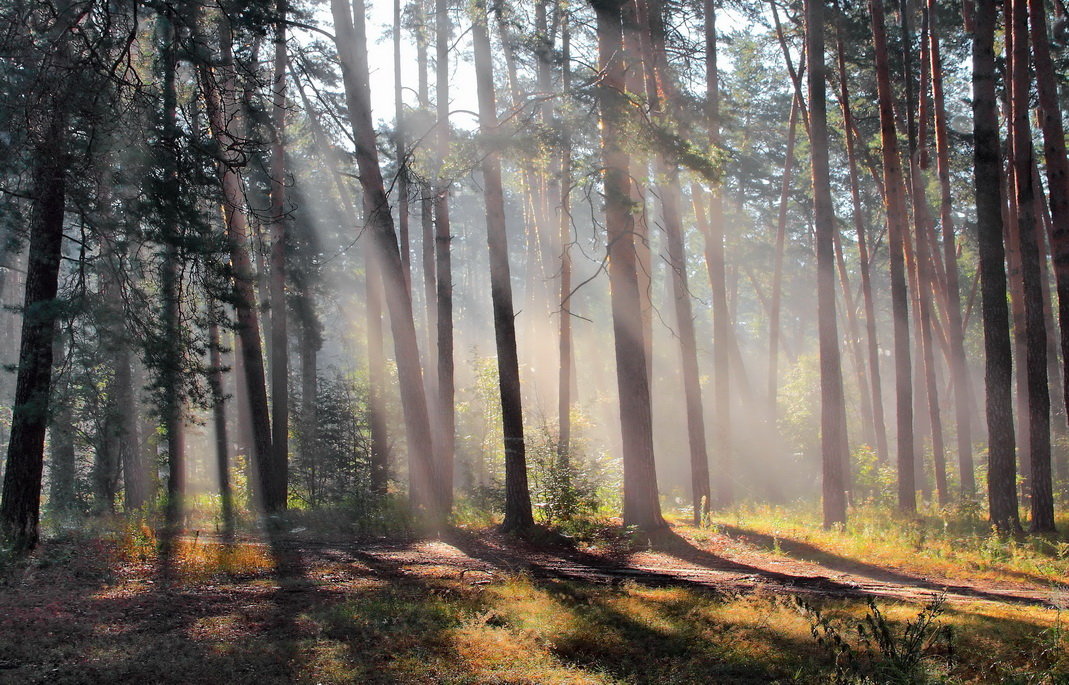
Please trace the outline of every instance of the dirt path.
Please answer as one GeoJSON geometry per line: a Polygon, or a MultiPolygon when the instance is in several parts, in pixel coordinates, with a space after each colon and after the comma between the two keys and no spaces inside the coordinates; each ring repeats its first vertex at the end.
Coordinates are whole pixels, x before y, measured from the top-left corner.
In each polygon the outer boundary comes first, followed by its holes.
{"type": "Polygon", "coordinates": [[[537,578],[567,579],[598,583],[636,582],[653,585],[698,586],[722,592],[745,593],[760,591],[839,597],[871,596],[923,603],[940,592],[952,603],[988,602],[1035,606],[1064,606],[1069,600],[1069,590],[1031,582],[952,581],[945,578],[924,577],[828,555],[800,543],[782,542],[780,555],[769,552],[747,538],[726,534],[699,544],[671,533],[645,551],[625,553],[595,553],[579,551],[562,545],[535,545],[491,532],[454,531],[440,539],[403,543],[380,541],[338,544],[291,539],[282,541],[282,547],[300,555],[311,580],[318,582],[315,570],[325,564],[334,569],[386,577],[453,578],[479,584],[504,575],[525,573],[537,578]]]}

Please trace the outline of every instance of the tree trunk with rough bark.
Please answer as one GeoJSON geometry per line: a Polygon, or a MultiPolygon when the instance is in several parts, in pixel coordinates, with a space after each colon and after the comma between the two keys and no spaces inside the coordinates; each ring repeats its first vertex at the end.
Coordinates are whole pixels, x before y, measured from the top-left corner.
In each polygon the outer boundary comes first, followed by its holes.
{"type": "MultiPolygon", "coordinates": [[[[481,157],[485,201],[492,301],[497,357],[505,462],[505,512],[502,529],[508,531],[522,531],[534,525],[528,483],[519,366],[507,239],[505,206],[499,153],[492,147],[481,157]]],[[[493,76],[493,66],[485,3],[481,0],[476,0],[473,22],[473,43],[478,96],[480,133],[490,141],[499,132],[493,76]]]]}
{"type": "Polygon", "coordinates": [[[997,17],[996,0],[976,0],[975,25],[972,54],[973,62],[974,168],[985,349],[986,416],[989,436],[988,490],[991,521],[1002,534],[1010,534],[1020,531],[1017,502],[1011,379],[1012,373],[1008,307],[1006,297],[1005,249],[1003,242],[1002,211],[1003,200],[996,93],[994,36],[997,17]]]}
{"type": "Polygon", "coordinates": [[[894,95],[891,89],[885,18],[882,0],[870,0],[881,132],[884,183],[885,187],[884,199],[887,218],[890,255],[890,270],[896,391],[898,505],[901,510],[911,513],[916,511],[914,437],[908,295],[906,283],[905,258],[905,243],[908,238],[906,219],[905,186],[898,147],[894,110],[894,95]]]}
{"type": "Polygon", "coordinates": [[[365,213],[386,289],[386,300],[393,335],[399,379],[402,409],[405,417],[410,479],[410,500],[413,510],[428,516],[433,525],[441,524],[445,516],[434,474],[434,445],[423,382],[410,294],[405,284],[399,248],[380,169],[371,110],[367,43],[363,20],[365,9],[363,0],[355,0],[351,9],[345,0],[332,0],[331,4],[349,114],[356,139],[356,153],[365,213]]]}
{"type": "Polygon", "coordinates": [[[634,217],[631,211],[630,185],[628,177],[629,159],[622,137],[627,118],[624,85],[626,67],[622,52],[623,41],[621,12],[623,4],[622,0],[595,0],[591,2],[596,13],[599,63],[604,76],[598,90],[604,171],[603,176],[611,298],[622,437],[624,477],[624,523],[646,530],[662,529],[666,524],[661,515],[654,458],[649,383],[642,336],[641,309],[637,275],[637,257],[634,242],[634,217]]]}

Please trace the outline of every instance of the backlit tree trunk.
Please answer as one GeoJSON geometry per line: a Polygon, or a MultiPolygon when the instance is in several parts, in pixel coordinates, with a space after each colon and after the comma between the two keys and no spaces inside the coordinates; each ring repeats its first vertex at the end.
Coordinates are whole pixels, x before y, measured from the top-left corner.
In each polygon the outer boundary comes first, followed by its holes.
{"type": "Polygon", "coordinates": [[[363,19],[365,13],[364,0],[355,0],[351,9],[344,0],[332,0],[331,4],[351,125],[356,136],[356,156],[363,193],[365,214],[386,288],[386,301],[389,312],[399,378],[402,408],[405,417],[410,477],[410,500],[414,511],[427,513],[435,523],[445,517],[434,478],[434,448],[420,364],[410,293],[406,287],[398,243],[380,169],[371,109],[367,45],[363,19]]]}
{"type": "MultiPolygon", "coordinates": [[[[497,356],[505,461],[505,515],[502,528],[508,531],[524,530],[534,525],[528,486],[521,392],[506,226],[505,209],[499,153],[492,147],[483,154],[482,164],[489,256],[491,289],[497,356]]],[[[482,0],[476,0],[473,23],[473,40],[479,107],[480,132],[490,140],[498,131],[491,48],[487,25],[486,7],[482,0]]]]}
{"type": "MultiPolygon", "coordinates": [[[[437,400],[438,434],[435,441],[439,451],[435,485],[440,488],[439,498],[446,513],[452,508],[455,437],[453,310],[453,293],[451,255],[451,234],[449,210],[449,185],[443,169],[436,180],[434,197],[437,313],[438,391],[437,400]]],[[[450,91],[449,49],[451,38],[451,24],[448,12],[448,0],[436,0],[436,103],[437,115],[436,148],[438,163],[444,165],[449,153],[450,132],[449,127],[450,91]]]]}
{"type": "Polygon", "coordinates": [[[824,0],[806,0],[806,39],[809,77],[808,90],[814,212],[816,232],[818,320],[821,387],[821,441],[823,472],[823,522],[825,527],[846,523],[846,506],[843,466],[846,462],[846,433],[844,401],[835,305],[835,274],[833,232],[837,230],[831,199],[826,106],[826,79],[824,57],[824,0]]]}
{"type": "Polygon", "coordinates": [[[898,503],[900,509],[911,513],[916,510],[911,360],[908,301],[905,267],[905,241],[909,238],[906,218],[905,187],[898,147],[888,60],[887,38],[882,0],[870,0],[881,131],[883,167],[885,188],[884,199],[887,218],[890,254],[891,290],[896,388],[898,503]]]}
{"type": "Polygon", "coordinates": [[[597,93],[601,120],[601,142],[604,170],[603,178],[613,324],[622,438],[624,478],[624,519],[626,524],[649,530],[662,528],[666,525],[660,513],[653,445],[649,382],[643,348],[641,310],[636,269],[637,257],[634,242],[634,217],[631,211],[630,186],[628,177],[629,159],[622,136],[627,116],[624,92],[625,68],[622,52],[622,0],[594,0],[592,4],[597,16],[599,65],[604,75],[597,93]]]}
{"type": "Polygon", "coordinates": [[[271,343],[272,457],[272,480],[269,490],[265,495],[265,505],[268,511],[285,510],[287,504],[289,445],[289,365],[286,291],[287,229],[285,142],[287,49],[286,42],[286,0],[278,0],[276,7],[278,14],[274,42],[274,69],[272,88],[273,139],[271,149],[270,192],[271,242],[270,285],[271,343]]]}

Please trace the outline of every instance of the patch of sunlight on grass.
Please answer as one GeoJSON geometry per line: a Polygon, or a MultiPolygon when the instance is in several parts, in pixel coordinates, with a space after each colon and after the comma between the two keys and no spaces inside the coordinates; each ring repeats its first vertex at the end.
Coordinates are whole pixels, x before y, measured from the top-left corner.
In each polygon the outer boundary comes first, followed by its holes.
{"type": "MultiPolygon", "coordinates": [[[[809,506],[746,505],[712,516],[711,528],[694,528],[681,519],[678,526],[700,543],[711,541],[720,531],[733,527],[783,542],[783,550],[759,543],[765,553],[785,552],[789,556],[800,556],[790,550],[790,542],[808,544],[815,549],[802,557],[821,562],[820,554],[837,556],[850,561],[901,570],[915,574],[936,574],[953,578],[1060,585],[1069,577],[1069,541],[1033,535],[1020,540],[999,538],[980,513],[973,509],[939,509],[931,506],[912,518],[888,511],[886,507],[865,503],[851,509],[846,530],[823,530],[818,512],[809,506]]],[[[1063,531],[1069,524],[1069,519],[1058,521],[1063,531]]]]}

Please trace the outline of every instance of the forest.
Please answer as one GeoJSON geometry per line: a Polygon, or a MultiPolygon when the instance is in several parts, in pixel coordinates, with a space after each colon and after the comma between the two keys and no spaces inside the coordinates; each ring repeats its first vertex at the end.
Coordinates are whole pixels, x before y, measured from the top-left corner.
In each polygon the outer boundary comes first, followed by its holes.
{"type": "Polygon", "coordinates": [[[897,683],[1069,683],[1069,285],[1069,7],[1060,0],[399,0],[0,0],[0,447],[0,682],[897,683]]]}

